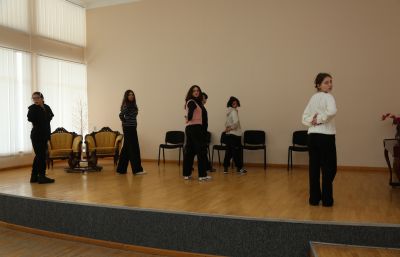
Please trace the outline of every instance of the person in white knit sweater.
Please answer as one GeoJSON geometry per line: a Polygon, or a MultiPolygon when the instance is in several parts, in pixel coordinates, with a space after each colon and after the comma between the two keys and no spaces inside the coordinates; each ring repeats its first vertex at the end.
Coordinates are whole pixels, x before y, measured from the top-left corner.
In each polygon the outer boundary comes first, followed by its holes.
{"type": "Polygon", "coordinates": [[[242,133],[239,118],[238,112],[237,108],[240,107],[240,101],[235,97],[231,96],[227,104],[228,109],[227,112],[227,117],[225,125],[226,140],[226,144],[228,148],[225,153],[224,164],[224,173],[227,174],[230,162],[232,158],[233,158],[237,171],[241,174],[245,174],[247,171],[243,167],[243,159],[241,147],[241,135],[242,133]]]}
{"type": "Polygon", "coordinates": [[[333,182],[337,169],[337,162],[335,136],[336,132],[334,120],[337,111],[335,99],[330,92],[332,91],[332,76],[327,73],[320,73],[316,76],[315,83],[317,91],[310,99],[307,106],[304,111],[302,119],[302,123],[308,127],[309,165],[309,204],[314,206],[318,205],[322,199],[322,206],[328,207],[333,206],[334,201],[333,196],[333,182]],[[322,170],[322,191],[320,184],[320,173],[322,170]]]}

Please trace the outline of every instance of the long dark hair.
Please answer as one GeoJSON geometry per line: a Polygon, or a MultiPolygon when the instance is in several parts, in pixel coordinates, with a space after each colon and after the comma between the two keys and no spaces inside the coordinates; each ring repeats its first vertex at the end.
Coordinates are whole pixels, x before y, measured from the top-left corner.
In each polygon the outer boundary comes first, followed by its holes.
{"type": "Polygon", "coordinates": [[[314,83],[315,85],[315,89],[316,87],[318,91],[321,90],[317,87],[321,85],[323,81],[326,77],[330,77],[332,80],[332,76],[328,73],[318,73],[316,77],[314,83]]]}
{"type": "Polygon", "coordinates": [[[203,100],[203,97],[201,89],[198,85],[195,85],[191,86],[187,93],[185,100],[185,104],[186,103],[190,100],[192,99],[197,100],[200,102],[203,100]],[[193,92],[196,87],[198,88],[199,92],[199,97],[197,98],[193,97],[193,92]]]}
{"type": "Polygon", "coordinates": [[[121,110],[125,107],[123,106],[131,107],[136,111],[138,111],[138,108],[136,102],[136,97],[133,91],[129,89],[125,91],[121,106],[121,110]],[[134,100],[131,102],[128,97],[130,93],[132,93],[134,97],[134,100]]]}

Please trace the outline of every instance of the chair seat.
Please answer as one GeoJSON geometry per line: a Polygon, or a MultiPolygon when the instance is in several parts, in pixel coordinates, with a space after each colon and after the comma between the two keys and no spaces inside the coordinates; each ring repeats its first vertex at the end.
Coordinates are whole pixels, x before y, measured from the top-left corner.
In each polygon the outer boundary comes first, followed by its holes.
{"type": "Polygon", "coordinates": [[[247,145],[242,147],[244,148],[242,149],[251,150],[256,150],[263,149],[266,147],[262,145],[247,145]]]}
{"type": "Polygon", "coordinates": [[[308,151],[308,147],[304,146],[289,146],[289,149],[293,151],[305,152],[308,151]]]}
{"type": "Polygon", "coordinates": [[[111,154],[109,155],[114,155],[115,153],[116,148],[114,147],[97,147],[95,148],[96,152],[96,155],[106,155],[111,154]]]}
{"type": "Polygon", "coordinates": [[[56,150],[50,150],[49,153],[49,158],[67,157],[72,153],[72,149],[58,149],[56,150]]]}
{"type": "Polygon", "coordinates": [[[173,149],[183,147],[183,144],[160,144],[160,148],[173,149]]]}

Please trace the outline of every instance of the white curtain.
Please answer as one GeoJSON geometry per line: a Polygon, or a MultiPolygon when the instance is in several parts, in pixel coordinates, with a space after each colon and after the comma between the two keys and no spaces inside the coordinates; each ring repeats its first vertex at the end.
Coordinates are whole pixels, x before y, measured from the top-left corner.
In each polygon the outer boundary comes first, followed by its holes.
{"type": "Polygon", "coordinates": [[[82,46],[86,46],[86,12],[84,8],[64,0],[36,0],[36,30],[38,34],[49,38],[82,46]]]}
{"type": "Polygon", "coordinates": [[[22,31],[29,32],[29,7],[28,0],[0,0],[0,25],[22,31]]]}
{"type": "Polygon", "coordinates": [[[1,98],[0,105],[0,156],[8,156],[31,151],[30,133],[31,125],[27,120],[27,108],[31,103],[31,55],[27,53],[17,51],[3,48],[0,48],[0,94],[1,98]]]}
{"type": "Polygon", "coordinates": [[[44,94],[45,102],[47,104],[51,107],[55,116],[51,123],[52,131],[58,127],[63,127],[69,131],[83,135],[87,134],[88,126],[88,114],[86,76],[86,65],[46,57],[38,56],[38,90],[44,94]]]}

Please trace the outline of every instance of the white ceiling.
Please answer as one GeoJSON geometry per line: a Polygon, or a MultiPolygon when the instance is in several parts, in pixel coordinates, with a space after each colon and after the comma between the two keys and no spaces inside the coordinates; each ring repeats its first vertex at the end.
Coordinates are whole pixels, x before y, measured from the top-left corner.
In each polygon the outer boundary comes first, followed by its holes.
{"type": "Polygon", "coordinates": [[[86,8],[87,9],[97,8],[107,6],[122,4],[126,3],[142,1],[140,0],[68,0],[82,6],[86,8]]]}

